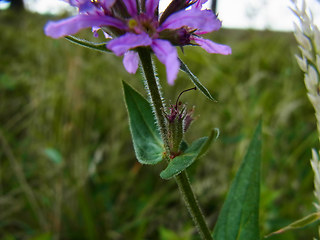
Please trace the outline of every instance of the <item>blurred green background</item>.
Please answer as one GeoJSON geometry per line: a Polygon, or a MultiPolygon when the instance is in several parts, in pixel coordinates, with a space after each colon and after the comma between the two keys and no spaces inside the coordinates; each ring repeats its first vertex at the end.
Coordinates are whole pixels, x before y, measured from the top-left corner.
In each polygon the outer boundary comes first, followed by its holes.
{"type": "MultiPolygon", "coordinates": [[[[198,238],[173,180],[167,181],[160,179],[159,174],[165,167],[164,163],[153,166],[141,166],[135,159],[128,126],[128,119],[123,99],[121,80],[125,80],[145,95],[141,72],[131,76],[124,70],[122,59],[113,55],[94,51],[74,45],[64,39],[57,40],[46,37],[43,32],[44,25],[53,16],[42,16],[29,13],[14,14],[9,11],[0,11],[0,239],[10,240],[19,239],[45,240],[50,239],[110,239],[191,240],[198,238]]],[[[219,102],[210,102],[198,91],[184,94],[180,100],[196,107],[195,114],[197,118],[186,135],[190,141],[208,134],[212,128],[218,127],[221,132],[220,138],[213,145],[209,153],[188,169],[192,184],[209,224],[213,228],[230,184],[243,157],[258,120],[263,119],[263,149],[261,189],[260,223],[262,236],[314,211],[313,203],[313,174],[309,162],[312,147],[318,147],[316,125],[313,110],[306,97],[302,74],[297,65],[294,56],[298,50],[292,33],[225,29],[208,36],[217,42],[230,45],[234,53],[229,56],[210,55],[200,48],[186,46],[184,55],[180,50],[180,56],[219,102]]],[[[163,65],[156,61],[167,104],[173,103],[182,90],[193,86],[185,73],[180,72],[174,86],[168,86],[163,65]]],[[[310,239],[317,234],[317,225],[269,238],[287,240],[310,239]]],[[[78,36],[89,39],[93,39],[89,30],[78,36]]]]}

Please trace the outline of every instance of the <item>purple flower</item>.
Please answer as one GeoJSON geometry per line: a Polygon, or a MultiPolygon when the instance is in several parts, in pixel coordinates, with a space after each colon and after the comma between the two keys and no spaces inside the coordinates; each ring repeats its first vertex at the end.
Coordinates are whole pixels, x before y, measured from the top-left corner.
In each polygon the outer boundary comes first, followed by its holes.
{"type": "Polygon", "coordinates": [[[209,10],[202,10],[202,5],[208,0],[173,0],[160,16],[158,12],[159,4],[159,0],[64,0],[73,6],[78,7],[79,15],[55,22],[48,22],[45,28],[46,35],[57,38],[76,33],[83,28],[93,27],[95,33],[99,27],[107,36],[113,38],[105,46],[119,56],[124,56],[123,61],[124,66],[129,73],[135,73],[138,67],[139,61],[139,56],[135,50],[140,47],[149,47],[157,57],[166,67],[167,79],[169,84],[173,84],[179,70],[180,65],[176,48],[173,46],[197,45],[201,47],[209,53],[215,53],[227,55],[232,53],[229,46],[218,44],[206,39],[201,38],[200,35],[219,30],[221,23],[217,16],[209,10]]]}

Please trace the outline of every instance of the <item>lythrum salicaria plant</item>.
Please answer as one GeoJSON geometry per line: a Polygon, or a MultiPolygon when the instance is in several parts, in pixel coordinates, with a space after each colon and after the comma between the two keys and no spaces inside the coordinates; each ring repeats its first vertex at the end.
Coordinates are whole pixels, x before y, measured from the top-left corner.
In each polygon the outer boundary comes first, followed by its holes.
{"type": "Polygon", "coordinates": [[[231,55],[231,47],[216,43],[203,37],[207,33],[219,30],[221,26],[221,22],[213,12],[202,7],[206,0],[173,0],[163,12],[159,14],[159,0],[68,0],[69,4],[79,9],[79,14],[75,16],[55,22],[49,22],[45,27],[45,34],[54,38],[65,37],[69,40],[80,45],[105,52],[112,52],[119,56],[123,56],[123,64],[128,73],[135,73],[140,65],[145,77],[145,85],[149,99],[147,100],[127,84],[123,83],[125,100],[129,116],[129,124],[135,152],[138,161],[143,164],[155,164],[161,161],[166,161],[168,165],[159,175],[164,179],[175,179],[183,199],[201,238],[223,240],[230,239],[255,240],[259,238],[258,220],[259,204],[260,158],[261,138],[260,140],[261,124],[258,126],[243,162],[233,183],[214,230],[211,231],[200,208],[192,189],[186,170],[191,164],[205,153],[217,134],[217,129],[213,130],[208,137],[203,137],[189,144],[183,138],[193,119],[193,110],[178,101],[168,109],[162,96],[160,83],[156,76],[152,60],[153,54],[165,65],[167,82],[172,85],[177,76],[179,69],[188,74],[194,85],[194,89],[199,89],[207,98],[214,100],[210,93],[199,80],[178,57],[176,47],[194,46],[202,48],[209,53],[231,55]],[[95,43],[69,36],[85,28],[92,28],[94,35],[102,32],[108,41],[104,43],[95,43]]]}

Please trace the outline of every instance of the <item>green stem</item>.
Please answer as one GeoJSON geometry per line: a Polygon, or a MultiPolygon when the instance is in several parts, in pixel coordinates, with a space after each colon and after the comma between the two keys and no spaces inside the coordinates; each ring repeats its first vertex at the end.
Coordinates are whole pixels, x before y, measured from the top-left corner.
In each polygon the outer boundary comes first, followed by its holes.
{"type": "Polygon", "coordinates": [[[186,170],[185,170],[175,177],[177,183],[181,194],[183,197],[186,205],[195,225],[200,235],[203,240],[212,240],[212,237],[209,229],[207,225],[203,214],[198,203],[191,187],[191,186],[186,170]]]}
{"type": "MultiPolygon", "coordinates": [[[[146,80],[146,86],[149,93],[151,99],[151,103],[154,109],[155,114],[159,128],[161,136],[164,142],[165,147],[168,157],[170,153],[166,121],[164,114],[165,110],[160,90],[159,85],[155,76],[150,51],[145,48],[140,48],[138,52],[141,61],[145,76],[146,80]]],[[[211,234],[209,229],[205,221],[204,215],[202,213],[194,194],[189,181],[186,170],[181,173],[175,177],[178,186],[181,194],[184,200],[188,210],[197,229],[200,235],[203,240],[212,240],[211,234]]]]}
{"type": "Polygon", "coordinates": [[[161,96],[160,87],[155,76],[154,71],[153,65],[150,52],[148,49],[144,48],[140,48],[138,52],[141,61],[145,76],[146,80],[146,84],[147,90],[150,96],[155,115],[157,121],[161,136],[164,142],[165,147],[167,154],[170,154],[168,137],[166,125],[166,120],[164,114],[165,109],[164,106],[163,101],[161,96]]]}

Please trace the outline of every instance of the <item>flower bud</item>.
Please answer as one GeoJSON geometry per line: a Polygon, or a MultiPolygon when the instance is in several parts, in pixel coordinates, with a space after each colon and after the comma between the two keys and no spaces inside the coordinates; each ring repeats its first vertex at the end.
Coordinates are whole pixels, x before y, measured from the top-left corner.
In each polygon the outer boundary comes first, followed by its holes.
{"type": "Polygon", "coordinates": [[[160,31],[159,38],[164,39],[165,39],[171,42],[171,44],[178,46],[182,46],[190,44],[190,39],[191,33],[185,28],[182,28],[174,30],[168,29],[167,29],[161,32],[160,31]]]}
{"type": "Polygon", "coordinates": [[[168,122],[168,133],[170,148],[170,158],[173,158],[172,159],[177,156],[180,155],[180,145],[183,139],[184,134],[190,125],[193,120],[192,113],[193,115],[194,109],[194,108],[188,111],[186,110],[186,106],[184,105],[180,111],[179,106],[180,108],[182,104],[180,103],[179,104],[173,105],[170,108],[170,114],[165,115],[168,122]]]}

